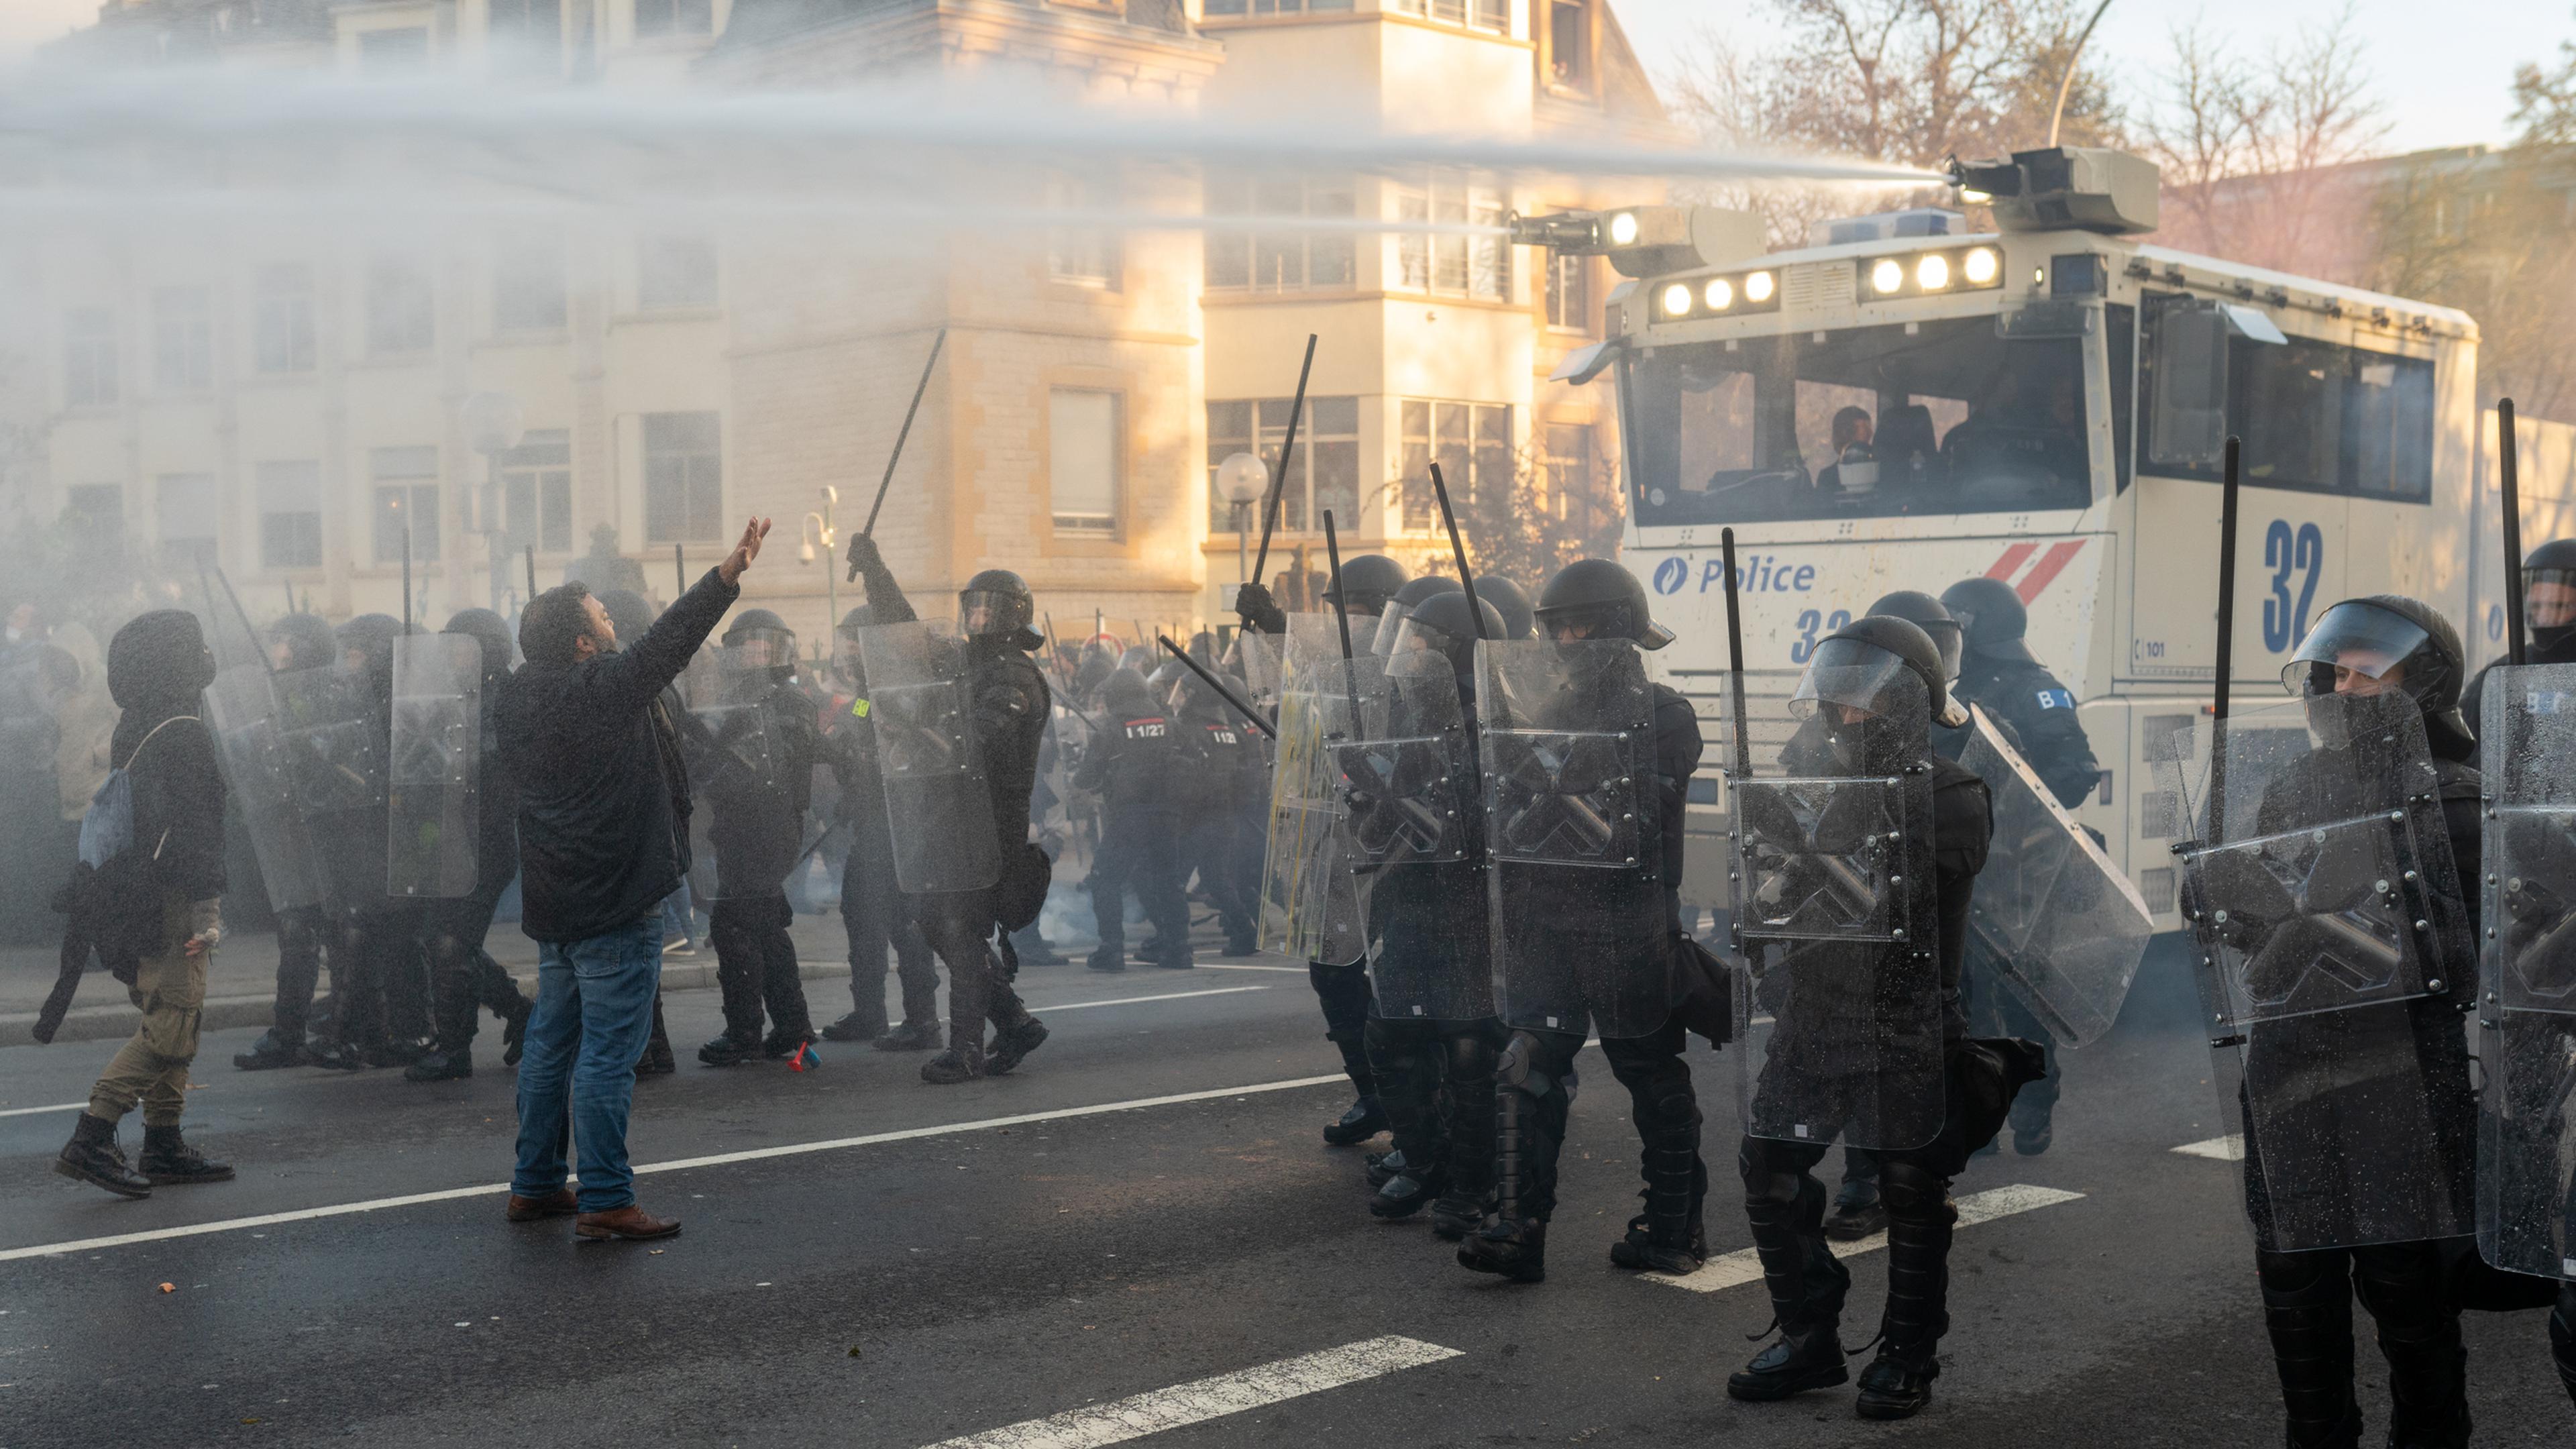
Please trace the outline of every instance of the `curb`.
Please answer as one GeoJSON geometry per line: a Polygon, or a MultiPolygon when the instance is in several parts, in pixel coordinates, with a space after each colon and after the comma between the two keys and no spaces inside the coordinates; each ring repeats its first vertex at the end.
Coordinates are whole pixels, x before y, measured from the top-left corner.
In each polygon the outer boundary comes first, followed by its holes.
{"type": "MultiPolygon", "coordinates": [[[[54,1045],[103,1040],[121,1040],[132,1035],[141,1023],[141,1012],[129,1004],[74,1007],[66,1016],[54,1039],[54,1045]]],[[[273,995],[210,997],[202,1009],[200,1031],[205,1032],[271,1025],[273,1018],[273,995]]],[[[711,948],[700,946],[701,958],[665,965],[660,983],[664,992],[711,989],[717,984],[711,948]]],[[[33,1045],[34,1012],[0,1013],[0,1048],[33,1045]]],[[[846,980],[850,970],[844,961],[799,963],[801,980],[846,980]]],[[[523,994],[535,995],[536,974],[512,973],[523,994]]]]}

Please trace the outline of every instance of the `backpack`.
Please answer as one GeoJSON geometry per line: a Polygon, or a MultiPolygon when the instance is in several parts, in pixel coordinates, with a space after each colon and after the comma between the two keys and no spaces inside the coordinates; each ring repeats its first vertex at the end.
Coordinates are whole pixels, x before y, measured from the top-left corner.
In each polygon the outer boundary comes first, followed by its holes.
{"type": "Polygon", "coordinates": [[[94,794],[80,827],[78,858],[59,906],[68,914],[71,934],[89,941],[107,961],[162,955],[168,943],[160,939],[164,930],[162,904],[150,871],[168,831],[153,841],[149,850],[136,848],[132,769],[154,737],[171,723],[196,722],[196,716],[176,716],[158,726],[139,743],[125,765],[111,771],[94,794]]]}

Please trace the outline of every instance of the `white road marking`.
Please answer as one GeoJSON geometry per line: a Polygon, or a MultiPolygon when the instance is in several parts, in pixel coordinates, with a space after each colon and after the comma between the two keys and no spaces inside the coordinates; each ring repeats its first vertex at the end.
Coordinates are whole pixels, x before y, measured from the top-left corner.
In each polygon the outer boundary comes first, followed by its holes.
{"type": "MultiPolygon", "coordinates": [[[[2027,1185],[2010,1185],[1955,1199],[1959,1228],[2082,1198],[2084,1193],[2027,1185]]],[[[1647,1274],[1651,1280],[1694,1291],[1713,1293],[1760,1280],[1763,1274],[1755,1250],[1748,1248],[1712,1257],[1697,1272],[1684,1276],[1647,1274]]],[[[1885,1248],[1887,1240],[1883,1232],[1853,1242],[1831,1244],[1835,1257],[1843,1260],[1885,1248]]]]}
{"type": "Polygon", "coordinates": [[[2243,1161],[2242,1139],[2231,1135],[2180,1145],[2169,1150],[2173,1153],[2229,1162],[2243,1161]]]}
{"type": "Polygon", "coordinates": [[[1308,968],[1303,966],[1277,966],[1253,964],[1225,964],[1200,962],[1192,969],[1203,970],[1218,970],[1276,972],[1309,975],[1308,968]]]}
{"type": "Polygon", "coordinates": [[[1267,984],[1234,988],[1220,988],[1106,1000],[1040,1004],[1032,1008],[1051,1014],[1064,1011],[1252,992],[1271,990],[1267,984]]]}
{"type": "Polygon", "coordinates": [[[1069,1411],[942,1442],[928,1449],[1097,1449],[1464,1355],[1460,1351],[1401,1336],[1387,1336],[1069,1411]]]}
{"type": "Polygon", "coordinates": [[[75,1102],[42,1106],[0,1110],[0,1118],[6,1118],[82,1109],[89,1105],[85,1100],[75,1102]]]}
{"type": "MultiPolygon", "coordinates": [[[[635,1166],[632,1171],[639,1176],[766,1159],[799,1156],[858,1147],[1234,1097],[1293,1090],[1348,1081],[1339,1073],[963,1122],[939,1124],[860,1136],[769,1147],[635,1166]]],[[[0,1250],[0,1262],[73,1253],[504,1193],[509,1183],[493,1183],[443,1190],[33,1246],[0,1250]]]]}

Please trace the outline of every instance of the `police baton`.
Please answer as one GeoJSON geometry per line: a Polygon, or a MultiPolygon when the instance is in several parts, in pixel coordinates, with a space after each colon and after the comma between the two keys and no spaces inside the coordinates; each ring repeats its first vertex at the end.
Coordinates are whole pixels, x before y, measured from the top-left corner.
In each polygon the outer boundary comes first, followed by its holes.
{"type": "Polygon", "coordinates": [[[1213,674],[1166,635],[1158,633],[1155,637],[1160,644],[1266,737],[1276,740],[1277,730],[1228,688],[1213,674]]]}

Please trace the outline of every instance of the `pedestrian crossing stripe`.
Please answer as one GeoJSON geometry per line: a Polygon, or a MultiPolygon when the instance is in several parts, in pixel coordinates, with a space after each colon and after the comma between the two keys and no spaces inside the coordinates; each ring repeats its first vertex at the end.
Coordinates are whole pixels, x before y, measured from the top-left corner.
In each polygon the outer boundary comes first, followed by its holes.
{"type": "MultiPolygon", "coordinates": [[[[2085,1194],[2061,1189],[2015,1184],[1956,1198],[1957,1225],[1962,1228],[2082,1198],[2085,1194]]],[[[1755,1250],[1747,1248],[1712,1257],[1696,1272],[1686,1275],[1646,1274],[1649,1280],[1702,1293],[1713,1293],[1761,1280],[1762,1270],[1755,1250]]],[[[1831,1245],[1836,1258],[1845,1260],[1885,1248],[1888,1239],[1883,1231],[1852,1242],[1831,1245]]]]}
{"type": "Polygon", "coordinates": [[[2170,1149],[2173,1154],[2200,1157],[2218,1161],[2233,1162],[2243,1161],[2242,1138],[2230,1135],[2181,1145],[2170,1149]]]}

